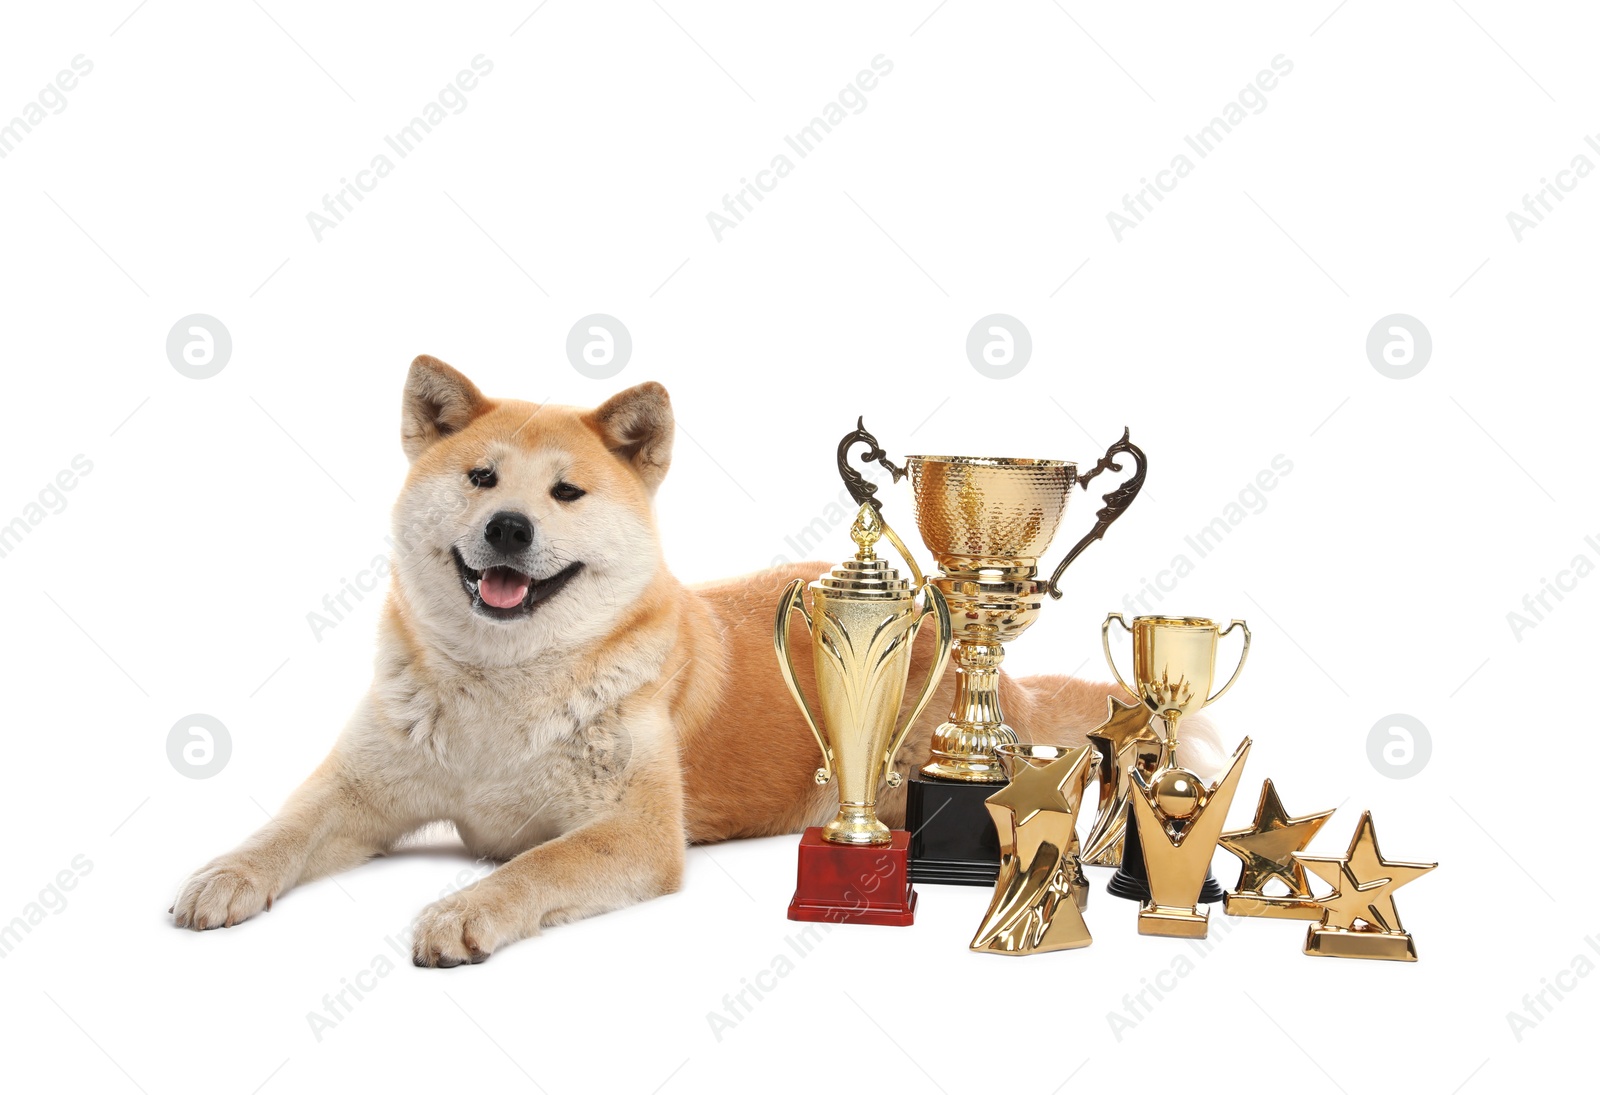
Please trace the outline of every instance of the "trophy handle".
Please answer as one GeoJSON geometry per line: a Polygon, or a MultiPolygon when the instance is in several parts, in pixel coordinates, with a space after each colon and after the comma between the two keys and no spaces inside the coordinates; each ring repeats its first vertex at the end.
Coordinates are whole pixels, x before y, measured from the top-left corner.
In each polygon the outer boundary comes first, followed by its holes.
{"type": "Polygon", "coordinates": [[[1239,661],[1233,674],[1220,690],[1206,700],[1207,706],[1225,694],[1234,684],[1243,668],[1246,661],[1251,642],[1251,633],[1244,620],[1234,619],[1227,628],[1220,632],[1218,638],[1224,637],[1236,628],[1243,629],[1243,645],[1239,661]]]}
{"type": "MultiPolygon", "coordinates": [[[[1102,644],[1108,666],[1112,669],[1117,681],[1129,695],[1143,705],[1143,698],[1123,679],[1117,666],[1109,644],[1109,629],[1113,621],[1120,623],[1123,628],[1132,634],[1131,628],[1121,613],[1109,613],[1102,626],[1102,644]]],[[[1230,679],[1229,685],[1233,684],[1230,679]]]]}
{"type": "Polygon", "coordinates": [[[870,504],[878,516],[885,536],[893,545],[905,561],[911,574],[913,592],[920,591],[926,583],[917,561],[897,533],[882,517],[882,502],[875,497],[878,487],[849,464],[849,449],[859,442],[868,446],[867,451],[861,453],[859,459],[862,464],[877,462],[892,475],[891,482],[897,482],[907,475],[907,469],[892,462],[874,435],[864,428],[864,416],[858,416],[857,428],[841,439],[836,451],[836,465],[847,490],[857,505],[870,504]]]}
{"type": "Polygon", "coordinates": [[[941,591],[932,585],[923,588],[924,607],[909,632],[906,642],[913,645],[930,614],[936,618],[936,648],[930,669],[911,712],[887,749],[884,758],[886,781],[890,788],[898,787],[903,780],[893,766],[893,762],[915,722],[927,705],[945,670],[952,641],[952,625],[946,600],[941,591]]]}
{"type": "Polygon", "coordinates": [[[789,692],[796,702],[822,753],[824,765],[816,770],[814,777],[817,785],[824,785],[832,779],[833,756],[821,730],[816,716],[798,684],[790,647],[788,625],[791,612],[797,612],[805,622],[808,632],[813,628],[813,623],[805,609],[803,600],[804,580],[797,578],[790,582],[781,596],[774,626],[774,645],[778,655],[779,667],[789,692]]]}
{"type": "Polygon", "coordinates": [[[861,463],[866,464],[875,461],[891,473],[893,483],[907,476],[906,469],[891,462],[875,436],[864,428],[864,416],[858,416],[857,428],[842,438],[836,450],[836,464],[847,490],[858,505],[869,504],[881,515],[881,502],[874,497],[878,487],[849,465],[849,448],[856,443],[867,444],[868,450],[859,457],[861,463]]]}
{"type": "Polygon", "coordinates": [[[1116,459],[1118,454],[1127,454],[1135,460],[1135,472],[1111,492],[1101,497],[1105,504],[1097,513],[1097,521],[1091,529],[1069,552],[1054,572],[1046,588],[1052,598],[1059,600],[1063,595],[1057,584],[1065,570],[1091,542],[1102,538],[1111,525],[1125,512],[1142,488],[1147,470],[1147,459],[1143,451],[1129,441],[1129,430],[1125,427],[1123,436],[1110,447],[1092,470],[1077,478],[1077,485],[1086,488],[1093,479],[1105,470],[1122,471],[1122,466],[1116,459]]]}

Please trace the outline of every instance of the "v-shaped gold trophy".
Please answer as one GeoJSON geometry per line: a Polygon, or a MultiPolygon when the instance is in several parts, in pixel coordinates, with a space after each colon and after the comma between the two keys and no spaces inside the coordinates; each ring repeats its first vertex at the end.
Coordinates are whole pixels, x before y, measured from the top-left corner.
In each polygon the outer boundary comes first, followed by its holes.
{"type": "Polygon", "coordinates": [[[1179,767],[1166,767],[1149,783],[1136,771],[1130,805],[1147,871],[1150,895],[1139,911],[1138,929],[1141,934],[1201,938],[1207,934],[1208,912],[1199,907],[1204,882],[1251,746],[1247,737],[1237,750],[1226,774],[1216,783],[1207,787],[1195,774],[1179,767]]]}
{"type": "MultiPolygon", "coordinates": [[[[1119,684],[1163,725],[1163,756],[1158,771],[1142,773],[1148,786],[1158,784],[1165,778],[1198,778],[1178,766],[1179,726],[1185,716],[1193,714],[1223,696],[1237,680],[1246,661],[1251,640],[1249,629],[1242,620],[1234,620],[1225,630],[1206,618],[1169,616],[1138,616],[1130,627],[1119,613],[1109,613],[1102,627],[1102,642],[1107,662],[1119,684]],[[1238,665],[1223,687],[1211,695],[1219,639],[1235,629],[1242,629],[1244,641],[1238,665]],[[1110,627],[1114,621],[1130,631],[1133,641],[1133,684],[1124,679],[1110,648],[1110,627]]],[[[1143,902],[1151,897],[1141,842],[1132,837],[1139,824],[1137,812],[1128,811],[1122,864],[1106,888],[1114,895],[1143,902]]],[[[1199,900],[1212,903],[1223,900],[1224,891],[1207,870],[1199,900]]]]}

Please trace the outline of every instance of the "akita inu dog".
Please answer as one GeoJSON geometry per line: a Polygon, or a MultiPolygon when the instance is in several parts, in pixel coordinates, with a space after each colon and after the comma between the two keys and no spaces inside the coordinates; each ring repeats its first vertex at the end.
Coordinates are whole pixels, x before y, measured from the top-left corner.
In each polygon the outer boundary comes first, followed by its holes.
{"type": "MultiPolygon", "coordinates": [[[[666,390],[655,382],[628,389],[592,410],[487,398],[462,374],[430,356],[412,362],[404,391],[400,438],[412,467],[393,514],[397,552],[371,687],[326,759],[270,823],[187,879],[172,909],[177,925],[198,929],[232,926],[258,913],[295,885],[357,865],[430,822],[449,820],[472,853],[505,862],[490,875],[423,910],[414,928],[414,962],[425,967],[480,962],[499,947],[557,924],[670,893],[679,887],[687,843],[798,832],[834,815],[837,788],[814,784],[818,750],[778,673],[771,632],[780,591],[793,577],[815,579],[829,564],[806,562],[704,586],[686,587],[666,571],[651,504],[669,465],[675,424],[666,390]]],[[[1001,680],[1008,719],[1033,740],[1075,744],[1103,720],[1110,687],[1058,675],[1001,680]]],[[[949,708],[955,674],[949,673],[895,762],[902,773],[926,757],[932,728],[949,708]]],[[[891,827],[904,824],[904,786],[882,795],[878,812],[891,827]]],[[[912,680],[924,675],[933,643],[924,641],[913,660],[912,680]]],[[[802,686],[816,695],[809,666],[801,665],[802,686]]]]}

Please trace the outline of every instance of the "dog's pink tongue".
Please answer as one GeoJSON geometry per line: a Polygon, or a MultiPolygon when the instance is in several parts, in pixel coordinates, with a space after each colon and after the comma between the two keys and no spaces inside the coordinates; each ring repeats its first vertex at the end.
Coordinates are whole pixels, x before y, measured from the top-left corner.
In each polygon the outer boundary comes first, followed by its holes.
{"type": "Polygon", "coordinates": [[[494,607],[504,609],[518,607],[526,596],[529,586],[529,578],[514,569],[503,567],[492,567],[485,571],[479,580],[479,593],[484,602],[494,607]]]}

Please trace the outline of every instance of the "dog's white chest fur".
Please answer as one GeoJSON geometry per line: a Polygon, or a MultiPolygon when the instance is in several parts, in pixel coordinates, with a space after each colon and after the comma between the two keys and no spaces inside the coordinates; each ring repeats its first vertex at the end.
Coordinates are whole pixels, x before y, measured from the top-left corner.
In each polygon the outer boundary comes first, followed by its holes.
{"type": "Polygon", "coordinates": [[[627,729],[621,706],[638,684],[561,658],[538,665],[485,671],[402,670],[375,692],[371,726],[351,726],[363,748],[382,751],[386,770],[403,785],[425,789],[427,800],[413,803],[419,813],[450,819],[472,853],[503,860],[570,830],[594,813],[595,807],[619,796],[628,763],[640,746],[637,725],[627,729]]]}

